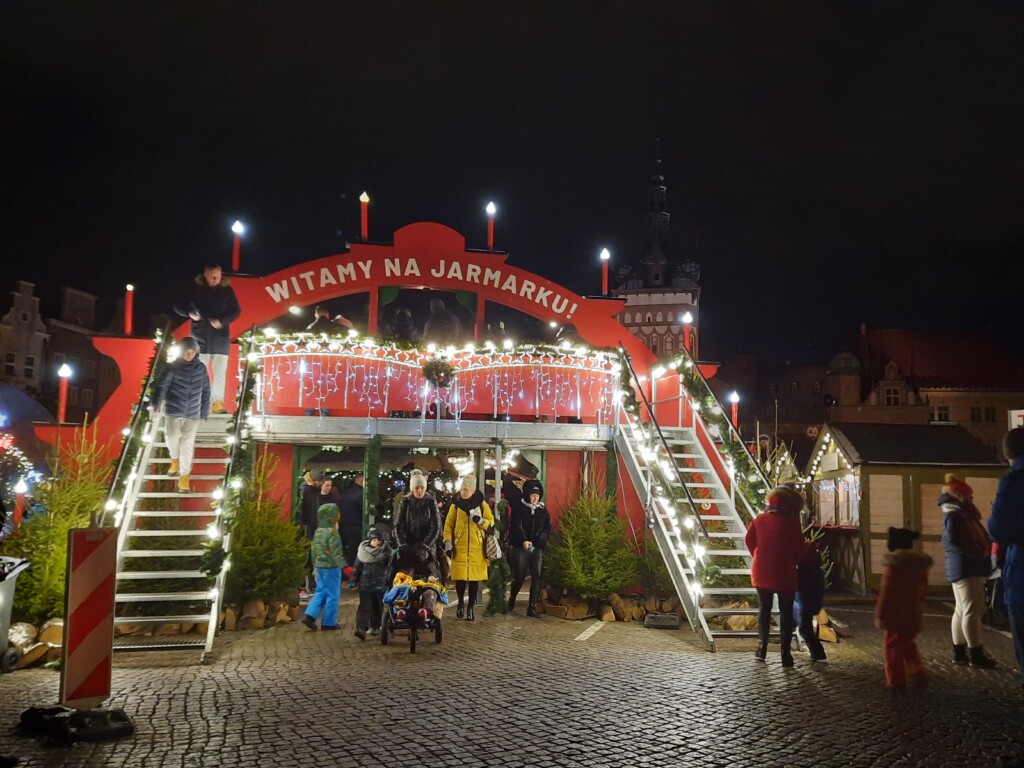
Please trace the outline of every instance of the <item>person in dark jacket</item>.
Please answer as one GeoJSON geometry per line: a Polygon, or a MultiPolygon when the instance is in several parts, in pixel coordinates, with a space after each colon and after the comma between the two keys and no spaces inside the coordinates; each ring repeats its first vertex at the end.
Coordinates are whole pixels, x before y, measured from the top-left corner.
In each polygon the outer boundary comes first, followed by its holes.
{"type": "Polygon", "coordinates": [[[983,647],[982,619],[987,609],[985,583],[991,572],[991,542],[981,521],[981,516],[973,502],[973,489],[954,474],[947,474],[937,505],[943,510],[943,527],[942,540],[944,548],[946,576],[953,588],[955,604],[951,625],[954,663],[989,668],[996,665],[996,661],[987,655],[983,647]]]}
{"type": "Polygon", "coordinates": [[[380,528],[374,527],[369,529],[366,540],[359,544],[353,580],[359,587],[359,603],[356,615],[356,626],[354,633],[357,638],[364,640],[368,630],[371,635],[378,634],[382,621],[383,594],[392,586],[387,580],[391,561],[391,550],[385,533],[380,528]]]}
{"type": "Polygon", "coordinates": [[[791,667],[794,663],[791,651],[791,644],[795,626],[793,607],[795,593],[798,587],[797,564],[804,555],[804,541],[800,524],[800,516],[804,500],[796,490],[780,485],[769,493],[766,510],[753,520],[746,533],[745,543],[752,555],[751,582],[757,591],[759,602],[759,644],[755,654],[756,660],[765,661],[769,634],[773,601],[778,596],[780,612],[781,657],[783,666],[791,667]]]}
{"type": "Polygon", "coordinates": [[[794,616],[801,637],[807,646],[811,662],[823,661],[827,658],[824,648],[814,629],[814,618],[822,610],[825,591],[825,576],[822,569],[822,561],[816,543],[812,541],[804,541],[804,555],[798,563],[798,589],[794,604],[794,616]]]}
{"type": "Polygon", "coordinates": [[[191,334],[197,341],[202,362],[210,369],[212,401],[212,413],[226,413],[224,399],[227,365],[231,339],[230,324],[240,316],[240,308],[229,279],[223,277],[221,267],[215,264],[209,264],[204,267],[203,273],[197,276],[187,297],[174,306],[175,312],[191,319],[191,334]]]}
{"type": "Polygon", "coordinates": [[[1008,610],[1018,669],[1024,670],[1024,427],[1017,427],[1006,434],[1003,441],[1003,451],[1010,465],[1010,471],[1000,479],[995,499],[992,504],[992,515],[988,523],[989,534],[1001,549],[1003,596],[1008,610]]]}
{"type": "Polygon", "coordinates": [[[458,316],[447,310],[442,299],[433,297],[430,302],[430,314],[424,328],[423,337],[423,343],[432,342],[443,345],[460,343],[462,336],[462,326],[458,316]]]}
{"type": "Polygon", "coordinates": [[[208,419],[211,405],[210,381],[206,368],[198,358],[198,344],[194,338],[186,337],[180,342],[181,356],[167,366],[154,385],[151,407],[154,412],[164,410],[166,439],[171,462],[168,472],[169,476],[178,476],[178,491],[185,493],[190,492],[190,475],[193,463],[195,439],[199,421],[208,419]]]}
{"type": "Polygon", "coordinates": [[[388,328],[388,338],[394,341],[404,343],[417,343],[420,339],[420,334],[413,321],[412,314],[410,310],[406,308],[399,308],[395,310],[394,318],[388,328]]]}
{"type": "Polygon", "coordinates": [[[512,574],[512,581],[507,608],[510,613],[514,610],[518,594],[527,576],[531,579],[527,617],[541,617],[535,607],[541,596],[541,576],[544,550],[552,532],[549,514],[542,500],[544,490],[541,483],[536,479],[523,482],[522,499],[511,509],[508,538],[508,553],[512,574]]]}
{"type": "Polygon", "coordinates": [[[341,511],[341,519],[339,529],[343,544],[346,561],[351,564],[356,563],[356,554],[362,538],[363,512],[364,479],[362,475],[357,475],[354,479],[352,484],[341,493],[339,507],[341,511]]]}
{"type": "Polygon", "coordinates": [[[441,579],[442,575],[437,553],[441,528],[440,514],[435,499],[427,492],[427,478],[420,470],[414,469],[411,474],[409,483],[410,493],[403,498],[394,522],[393,530],[396,547],[409,547],[415,550],[423,563],[427,565],[431,574],[441,579]]]}

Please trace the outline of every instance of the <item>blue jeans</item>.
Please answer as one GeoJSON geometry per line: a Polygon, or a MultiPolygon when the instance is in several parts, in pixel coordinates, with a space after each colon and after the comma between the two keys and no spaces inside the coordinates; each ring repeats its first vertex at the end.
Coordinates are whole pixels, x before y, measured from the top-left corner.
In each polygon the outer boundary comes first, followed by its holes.
{"type": "Polygon", "coordinates": [[[322,613],[321,627],[333,627],[337,625],[338,615],[338,607],[341,585],[341,568],[316,568],[316,580],[317,590],[305,613],[315,620],[322,613]]]}
{"type": "Polygon", "coordinates": [[[1024,605],[1007,605],[1010,627],[1013,639],[1018,668],[1020,671],[1020,680],[1024,685],[1024,605]]]}

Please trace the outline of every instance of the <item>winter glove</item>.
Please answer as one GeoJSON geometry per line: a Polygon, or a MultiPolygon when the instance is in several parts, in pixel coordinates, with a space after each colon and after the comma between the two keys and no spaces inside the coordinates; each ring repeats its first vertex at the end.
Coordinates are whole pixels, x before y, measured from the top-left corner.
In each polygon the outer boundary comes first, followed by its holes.
{"type": "Polygon", "coordinates": [[[453,542],[450,540],[444,540],[444,548],[445,552],[450,554],[453,549],[453,542]]]}
{"type": "Polygon", "coordinates": [[[358,584],[358,580],[351,580],[348,585],[348,590],[354,590],[356,589],[358,584]]]}
{"type": "Polygon", "coordinates": [[[476,525],[481,525],[483,520],[482,515],[478,509],[474,509],[471,514],[471,519],[476,525]]]}

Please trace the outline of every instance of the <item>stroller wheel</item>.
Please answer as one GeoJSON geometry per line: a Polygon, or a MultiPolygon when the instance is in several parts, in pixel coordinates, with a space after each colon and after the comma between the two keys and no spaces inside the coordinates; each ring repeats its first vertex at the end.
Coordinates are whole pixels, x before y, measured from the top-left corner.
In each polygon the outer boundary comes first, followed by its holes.
{"type": "Polygon", "coordinates": [[[416,653],[417,637],[417,631],[415,627],[410,627],[410,653],[416,653]]]}
{"type": "Polygon", "coordinates": [[[440,619],[435,619],[434,632],[434,638],[435,644],[440,644],[442,641],[443,632],[442,631],[442,624],[440,619]]]}
{"type": "Polygon", "coordinates": [[[380,633],[380,641],[382,645],[388,645],[391,633],[392,633],[392,626],[390,616],[386,616],[383,621],[380,633]]]}

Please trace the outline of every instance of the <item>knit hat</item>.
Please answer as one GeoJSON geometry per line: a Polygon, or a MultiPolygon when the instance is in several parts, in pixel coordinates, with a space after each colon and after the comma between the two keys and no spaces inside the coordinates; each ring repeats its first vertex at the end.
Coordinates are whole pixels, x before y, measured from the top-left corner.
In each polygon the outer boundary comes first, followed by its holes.
{"type": "Polygon", "coordinates": [[[803,508],[804,504],[802,496],[795,490],[787,486],[778,486],[770,491],[767,501],[767,507],[775,509],[783,513],[788,513],[799,514],[803,508]]]}
{"type": "Polygon", "coordinates": [[[199,351],[199,346],[197,341],[194,337],[188,336],[181,339],[179,345],[182,353],[188,350],[193,350],[197,352],[199,351]]]}
{"type": "Polygon", "coordinates": [[[387,542],[387,537],[380,528],[376,527],[371,527],[367,532],[367,539],[370,540],[375,539],[379,539],[384,542],[387,542]]]}
{"type": "Polygon", "coordinates": [[[942,488],[942,493],[952,495],[963,501],[967,501],[973,499],[973,490],[970,485],[958,478],[955,474],[947,473],[945,476],[945,484],[942,488]]]}
{"type": "Polygon", "coordinates": [[[888,537],[887,546],[889,551],[893,551],[901,549],[912,549],[914,540],[918,538],[920,534],[916,531],[910,529],[890,527],[888,530],[888,537]]]}
{"type": "Polygon", "coordinates": [[[411,490],[419,487],[425,489],[427,488],[427,478],[420,470],[415,469],[411,472],[409,484],[411,490]]]}
{"type": "Polygon", "coordinates": [[[468,490],[471,492],[475,492],[477,487],[476,478],[472,475],[465,475],[460,482],[460,490],[468,490]]]}
{"type": "Polygon", "coordinates": [[[532,479],[524,482],[522,489],[523,498],[528,501],[533,493],[538,494],[543,499],[544,491],[542,484],[537,479],[532,479]]]}

